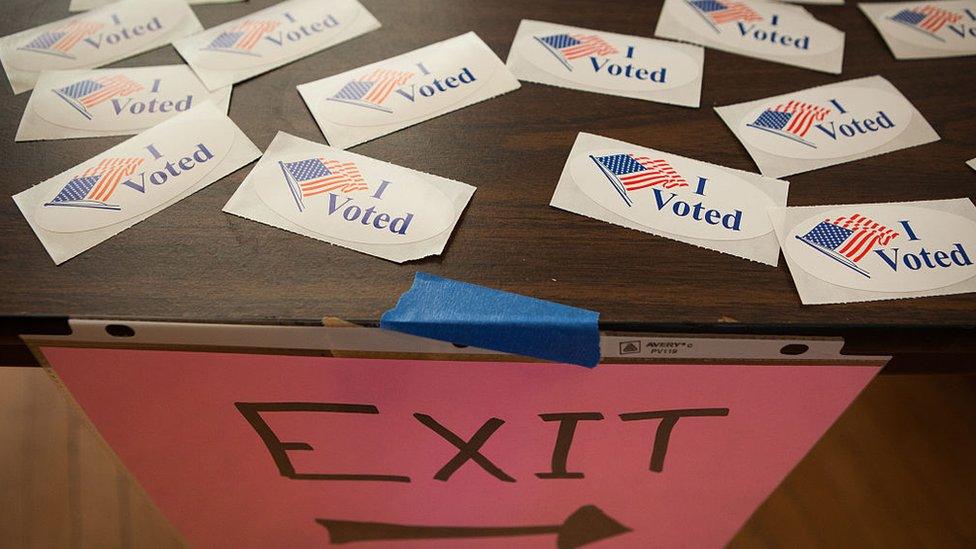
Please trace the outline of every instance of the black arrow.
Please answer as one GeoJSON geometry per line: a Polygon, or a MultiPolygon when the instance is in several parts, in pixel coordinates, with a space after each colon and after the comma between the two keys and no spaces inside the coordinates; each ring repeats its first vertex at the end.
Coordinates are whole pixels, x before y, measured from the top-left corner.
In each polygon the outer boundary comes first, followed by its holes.
{"type": "Polygon", "coordinates": [[[388,523],[351,521],[316,518],[316,522],[327,528],[332,544],[379,540],[408,540],[452,538],[506,537],[557,534],[557,549],[573,549],[600,540],[631,531],[607,515],[596,506],[587,505],[578,509],[561,524],[553,525],[505,527],[449,526],[423,526],[388,523]]]}

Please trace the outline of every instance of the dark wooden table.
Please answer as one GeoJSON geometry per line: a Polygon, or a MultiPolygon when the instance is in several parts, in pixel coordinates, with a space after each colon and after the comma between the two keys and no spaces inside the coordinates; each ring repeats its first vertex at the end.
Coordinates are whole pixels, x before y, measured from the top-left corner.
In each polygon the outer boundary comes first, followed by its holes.
{"type": "MultiPolygon", "coordinates": [[[[976,57],[896,62],[871,24],[850,0],[845,6],[807,6],[817,18],[847,33],[843,75],[836,76],[706,49],[701,109],[691,109],[526,83],[519,90],[352,148],[354,152],[472,184],[479,187],[443,255],[399,265],[222,213],[221,208],[252,167],[240,170],[58,267],[53,264],[10,198],[0,201],[0,306],[7,339],[67,317],[215,322],[309,324],[329,315],[373,325],[409,286],[417,270],[600,311],[603,329],[654,332],[844,335],[850,352],[895,353],[928,370],[971,365],[976,354],[976,298],[975,294],[842,305],[802,306],[784,261],[775,268],[611,225],[547,206],[576,133],[586,131],[746,171],[757,171],[746,151],[710,108],[880,73],[908,97],[942,137],[942,141],[791,177],[790,206],[973,197],[976,175],[964,162],[976,155],[976,57]]],[[[323,138],[294,86],[344,71],[473,30],[504,60],[522,17],[652,37],[661,2],[554,0],[361,0],[383,24],[383,28],[235,86],[229,115],[262,150],[279,130],[323,143],[323,138]]],[[[7,197],[96,155],[124,138],[16,143],[12,140],[30,94],[13,95],[5,82],[0,103],[0,186],[7,197]]],[[[67,0],[6,0],[0,35],[9,34],[67,16],[67,0]]],[[[271,0],[253,0],[244,3],[193,7],[206,28],[275,3],[271,0]]],[[[182,63],[176,51],[168,46],[112,65],[133,66],[182,63]]]]}

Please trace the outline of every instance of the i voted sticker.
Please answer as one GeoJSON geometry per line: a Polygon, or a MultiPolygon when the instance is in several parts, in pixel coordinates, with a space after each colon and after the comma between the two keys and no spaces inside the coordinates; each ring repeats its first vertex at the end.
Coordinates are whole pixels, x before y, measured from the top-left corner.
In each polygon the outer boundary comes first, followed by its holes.
{"type": "Polygon", "coordinates": [[[770,197],[741,178],[720,168],[674,155],[637,149],[614,148],[589,151],[573,157],[570,168],[574,179],[586,195],[599,205],[636,223],[663,233],[708,240],[740,240],[751,239],[771,233],[773,229],[765,210],[776,205],[770,197]]]}
{"type": "Polygon", "coordinates": [[[225,212],[393,261],[400,262],[440,253],[450,237],[454,226],[474,191],[472,186],[386,163],[335,148],[318,144],[280,132],[255,168],[247,177],[224,208],[225,212]]]}
{"type": "Polygon", "coordinates": [[[779,177],[852,161],[936,141],[940,138],[917,109],[889,82],[878,75],[799,91],[775,97],[715,108],[717,113],[743,144],[764,175],[779,177]]]}
{"type": "Polygon", "coordinates": [[[115,224],[142,215],[179,198],[218,166],[234,141],[234,127],[224,124],[197,126],[193,120],[184,119],[171,126],[171,131],[163,135],[136,137],[128,143],[124,151],[116,150],[110,156],[98,157],[54,179],[50,197],[36,208],[33,217],[39,226],[49,231],[64,233],[87,231],[115,224]]]}
{"type": "Polygon", "coordinates": [[[210,93],[185,65],[77,71],[55,71],[43,73],[29,101],[16,140],[48,139],[137,133],[209,100],[214,100],[226,110],[230,94],[229,87],[210,93]]]}
{"type": "Polygon", "coordinates": [[[882,32],[893,38],[921,47],[956,53],[976,53],[976,2],[969,0],[956,1],[910,2],[895,5],[878,19],[882,32]]]}
{"type": "Polygon", "coordinates": [[[579,133],[549,205],[617,225],[775,266],[779,255],[779,247],[768,213],[768,209],[786,206],[789,183],[595,135],[579,133]]]}
{"type": "Polygon", "coordinates": [[[101,65],[161,46],[201,28],[193,13],[183,0],[128,0],[4,38],[2,46],[4,65],[17,92],[29,89],[41,71],[89,68],[101,65]],[[34,73],[33,78],[19,73],[34,73]]]}
{"type": "Polygon", "coordinates": [[[755,0],[667,0],[655,31],[658,36],[684,40],[735,53],[837,74],[841,73],[844,39],[844,33],[815,19],[802,8],[785,4],[755,0]]]}
{"type": "Polygon", "coordinates": [[[902,96],[879,90],[853,86],[817,88],[778,98],[752,110],[740,122],[739,133],[745,140],[759,148],[774,154],[796,158],[833,158],[854,155],[878,148],[895,138],[909,127],[915,109],[902,96]]]}
{"type": "Polygon", "coordinates": [[[520,84],[488,47],[473,32],[463,35],[357,69],[298,86],[298,90],[331,145],[341,147],[352,146],[518,88],[520,84]]]}
{"type": "Polygon", "coordinates": [[[230,22],[208,31],[205,43],[198,47],[199,53],[193,57],[193,64],[202,68],[221,70],[258,67],[272,64],[292,54],[297,50],[316,49],[322,45],[341,38],[341,34],[349,30],[363,11],[356,2],[289,2],[258,12],[244,18],[230,22]]]}
{"type": "Polygon", "coordinates": [[[256,158],[260,153],[234,123],[210,101],[163,122],[95,157],[14,196],[15,202],[55,262],[59,264],[102,242],[210,184],[256,158]]]}
{"type": "Polygon", "coordinates": [[[680,3],[687,14],[687,21],[695,21],[699,24],[689,24],[689,28],[711,40],[719,41],[731,48],[749,50],[753,52],[787,56],[818,55],[834,50],[839,46],[835,29],[812,18],[799,15],[791,11],[784,11],[773,4],[744,0],[729,2],[710,0],[691,0],[680,3]]]}
{"type": "Polygon", "coordinates": [[[792,263],[820,280],[843,287],[874,292],[918,292],[938,289],[957,284],[976,276],[976,222],[956,214],[928,208],[896,204],[878,204],[842,207],[819,213],[799,223],[789,231],[783,243],[783,249],[792,263]]]}
{"type": "Polygon", "coordinates": [[[229,22],[173,44],[206,85],[211,89],[237,82],[272,69],[380,27],[379,23],[357,0],[333,0],[326,2],[315,0],[289,0],[229,22]]]}
{"type": "Polygon", "coordinates": [[[518,79],[596,92],[697,107],[699,101],[703,59],[703,52],[700,47],[620,34],[529,20],[522,20],[506,64],[518,79]],[[687,86],[683,93],[663,93],[687,86]]]}
{"type": "Polygon", "coordinates": [[[308,157],[302,154],[281,157],[255,170],[254,178],[281,180],[278,185],[257,185],[258,195],[267,206],[283,217],[317,234],[343,241],[379,244],[413,243],[434,237],[450,227],[455,217],[453,203],[438,189],[428,184],[420,177],[405,171],[394,176],[379,169],[374,165],[356,161],[356,155],[335,149],[331,154],[308,157]]]}
{"type": "Polygon", "coordinates": [[[387,125],[393,119],[405,122],[431,118],[454,108],[488,83],[496,70],[504,70],[490,57],[483,56],[479,44],[469,41],[460,41],[451,50],[452,56],[433,56],[429,58],[423,53],[407,56],[361,69],[317,89],[316,93],[323,94],[321,106],[328,111],[328,120],[339,125],[370,127],[387,125]]]}

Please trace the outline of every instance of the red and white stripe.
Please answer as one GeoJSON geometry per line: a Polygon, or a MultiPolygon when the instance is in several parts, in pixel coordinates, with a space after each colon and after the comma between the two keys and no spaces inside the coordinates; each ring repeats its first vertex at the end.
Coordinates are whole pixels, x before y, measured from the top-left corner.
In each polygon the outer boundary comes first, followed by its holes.
{"type": "Polygon", "coordinates": [[[269,21],[244,21],[235,27],[233,32],[243,32],[244,34],[238,39],[235,47],[244,50],[251,50],[264,35],[274,30],[279,26],[279,22],[269,21]]]}
{"type": "Polygon", "coordinates": [[[618,50],[598,36],[594,35],[572,35],[572,37],[581,43],[563,48],[560,51],[567,60],[571,60],[591,55],[608,55],[616,53],[618,50]]]}
{"type": "Polygon", "coordinates": [[[822,121],[832,110],[827,107],[823,107],[799,101],[792,100],[787,103],[776,106],[773,110],[778,112],[791,113],[794,115],[784,129],[789,132],[802,137],[806,135],[814,123],[822,121]]]}
{"type": "Polygon", "coordinates": [[[114,192],[120,181],[134,173],[144,161],[142,158],[108,158],[102,160],[95,166],[84,172],[83,177],[100,176],[97,183],[88,194],[86,198],[106,202],[114,192]]]}
{"type": "Polygon", "coordinates": [[[399,86],[403,85],[412,78],[413,73],[384,69],[376,69],[371,73],[358,79],[360,82],[373,82],[374,84],[367,94],[361,99],[376,104],[382,104],[390,94],[399,86]]]}
{"type": "Polygon", "coordinates": [[[919,24],[918,26],[933,33],[937,32],[945,25],[951,23],[955,23],[962,19],[962,15],[946,10],[929,5],[921,6],[911,10],[926,16],[919,24]]]}
{"type": "Polygon", "coordinates": [[[730,22],[741,21],[747,22],[756,21],[761,21],[763,17],[743,2],[730,2],[725,4],[727,9],[713,12],[708,15],[716,24],[722,24],[730,22]]]}
{"type": "Polygon", "coordinates": [[[663,159],[654,159],[644,156],[637,156],[629,155],[647,170],[624,175],[618,177],[627,191],[631,191],[659,185],[666,189],[688,186],[687,181],[679,174],[663,159]]]}
{"type": "Polygon", "coordinates": [[[300,183],[303,198],[337,190],[347,193],[360,190],[368,190],[368,187],[357,166],[351,162],[342,163],[332,160],[320,159],[326,167],[332,173],[321,178],[300,183]]]}
{"type": "Polygon", "coordinates": [[[54,32],[67,32],[57,42],[52,45],[52,49],[67,53],[80,41],[86,37],[101,29],[104,25],[100,23],[77,20],[69,23],[54,32]]]}
{"type": "Polygon", "coordinates": [[[849,217],[843,216],[828,222],[841,227],[854,231],[837,251],[841,254],[856,262],[863,258],[877,245],[886,245],[900,234],[897,232],[859,214],[855,214],[849,217]]]}
{"type": "Polygon", "coordinates": [[[106,77],[95,80],[104,87],[83,97],[80,101],[87,109],[114,97],[128,95],[144,89],[142,85],[129,79],[122,75],[106,77]]]}

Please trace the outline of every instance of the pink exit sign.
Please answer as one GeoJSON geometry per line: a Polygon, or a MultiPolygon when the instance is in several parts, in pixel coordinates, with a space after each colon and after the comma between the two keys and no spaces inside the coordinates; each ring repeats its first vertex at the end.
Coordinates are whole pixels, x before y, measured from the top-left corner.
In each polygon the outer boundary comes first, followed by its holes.
{"type": "Polygon", "coordinates": [[[49,347],[42,352],[93,423],[167,517],[192,545],[203,547],[324,546],[337,543],[353,547],[698,547],[723,545],[880,369],[874,366],[602,365],[592,370],[557,364],[386,360],[49,347]]]}

